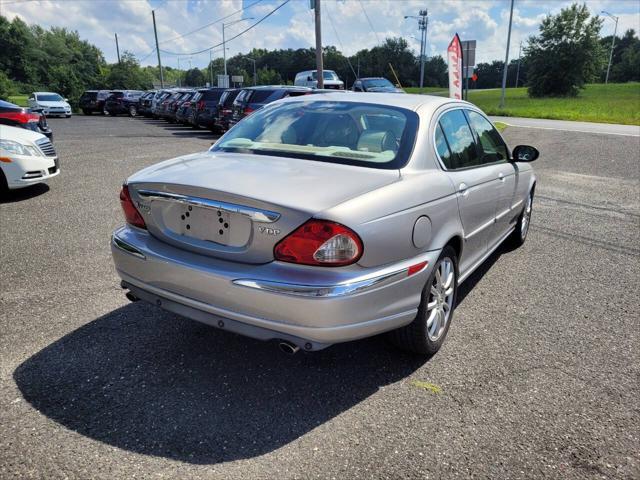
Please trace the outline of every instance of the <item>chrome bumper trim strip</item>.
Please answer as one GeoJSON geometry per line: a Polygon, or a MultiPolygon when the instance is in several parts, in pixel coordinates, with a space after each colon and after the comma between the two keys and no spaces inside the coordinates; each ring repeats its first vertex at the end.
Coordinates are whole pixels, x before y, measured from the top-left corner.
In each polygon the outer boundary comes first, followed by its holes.
{"type": "Polygon", "coordinates": [[[122,240],[114,233],[112,236],[112,240],[113,244],[121,250],[132,255],[142,259],[146,260],[146,256],[139,250],[133,246],[126,242],[122,240]]]}
{"type": "Polygon", "coordinates": [[[365,291],[391,284],[400,279],[408,276],[408,267],[403,269],[367,279],[347,283],[332,285],[310,285],[294,284],[264,280],[250,279],[239,279],[233,280],[234,284],[250,288],[281,294],[305,297],[320,298],[330,298],[356,294],[365,291]]]}

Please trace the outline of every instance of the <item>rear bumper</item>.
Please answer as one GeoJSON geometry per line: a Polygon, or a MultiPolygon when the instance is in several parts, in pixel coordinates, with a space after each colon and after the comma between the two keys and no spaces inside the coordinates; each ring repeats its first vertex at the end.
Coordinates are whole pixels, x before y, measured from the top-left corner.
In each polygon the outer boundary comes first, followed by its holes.
{"type": "Polygon", "coordinates": [[[260,265],[241,264],[216,259],[181,250],[159,241],[144,231],[124,226],[113,234],[111,245],[116,269],[125,286],[140,298],[192,319],[262,340],[279,339],[288,340],[307,350],[317,350],[332,344],[371,336],[409,324],[416,315],[423,287],[439,252],[427,252],[415,258],[392,265],[367,269],[357,266],[342,268],[323,268],[300,266],[276,262],[260,265]],[[427,268],[411,276],[407,276],[407,267],[428,260],[427,268]]]}

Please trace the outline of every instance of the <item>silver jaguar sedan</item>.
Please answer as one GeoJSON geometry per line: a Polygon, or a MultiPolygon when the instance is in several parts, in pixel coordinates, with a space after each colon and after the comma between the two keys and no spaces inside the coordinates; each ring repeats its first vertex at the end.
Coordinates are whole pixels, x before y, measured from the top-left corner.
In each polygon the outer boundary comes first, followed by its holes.
{"type": "Polygon", "coordinates": [[[178,314],[226,330],[264,340],[276,340],[285,352],[318,350],[334,344],[388,332],[398,347],[424,355],[432,355],[440,348],[451,324],[458,286],[505,240],[517,246],[525,241],[530,222],[536,178],[529,163],[538,157],[538,151],[529,145],[510,149],[484,113],[470,103],[432,96],[368,93],[349,95],[331,93],[288,98],[266,106],[243,120],[217,141],[209,151],[168,160],[138,172],[127,180],[119,195],[127,224],[113,232],[111,247],[115,265],[130,300],[141,299],[178,314]]]}

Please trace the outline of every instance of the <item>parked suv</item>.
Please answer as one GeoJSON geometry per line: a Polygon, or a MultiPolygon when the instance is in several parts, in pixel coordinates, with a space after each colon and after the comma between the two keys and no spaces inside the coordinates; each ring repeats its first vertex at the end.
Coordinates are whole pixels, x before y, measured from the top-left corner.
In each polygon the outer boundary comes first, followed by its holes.
{"type": "MultiPolygon", "coordinates": [[[[313,88],[317,88],[318,83],[316,70],[310,70],[298,73],[295,78],[294,85],[313,88]]],[[[327,89],[344,89],[344,83],[333,70],[323,70],[324,88],[327,89]]]]}
{"type": "Polygon", "coordinates": [[[228,89],[223,92],[218,102],[216,115],[214,123],[214,127],[219,130],[224,131],[228,130],[230,126],[229,122],[231,121],[233,110],[232,111],[233,103],[242,89],[228,89]]]}
{"type": "Polygon", "coordinates": [[[80,108],[85,115],[90,115],[95,112],[105,114],[104,107],[106,99],[108,98],[111,92],[107,90],[87,90],[80,96],[79,103],[80,108]]]}
{"type": "Polygon", "coordinates": [[[195,107],[192,112],[192,122],[195,126],[207,128],[213,131],[219,129],[216,125],[216,119],[218,112],[218,104],[226,89],[222,88],[199,89],[196,99],[194,97],[195,107]]]}
{"type": "Polygon", "coordinates": [[[138,104],[140,98],[144,92],[136,90],[121,90],[111,92],[111,95],[106,99],[105,106],[106,113],[113,116],[126,113],[133,117],[138,114],[138,104]]]}
{"type": "Polygon", "coordinates": [[[290,86],[260,86],[258,87],[252,87],[242,90],[235,99],[232,109],[232,115],[229,124],[230,127],[256,110],[267,104],[283,98],[310,94],[312,92],[311,88],[290,86]]]}
{"type": "Polygon", "coordinates": [[[22,128],[43,134],[52,140],[53,134],[51,128],[47,125],[46,117],[43,113],[29,109],[1,100],[0,101],[0,125],[5,125],[22,128]]]}
{"type": "Polygon", "coordinates": [[[152,100],[154,98],[156,91],[150,91],[143,94],[140,98],[138,108],[138,114],[146,116],[151,116],[151,112],[152,100]]]}

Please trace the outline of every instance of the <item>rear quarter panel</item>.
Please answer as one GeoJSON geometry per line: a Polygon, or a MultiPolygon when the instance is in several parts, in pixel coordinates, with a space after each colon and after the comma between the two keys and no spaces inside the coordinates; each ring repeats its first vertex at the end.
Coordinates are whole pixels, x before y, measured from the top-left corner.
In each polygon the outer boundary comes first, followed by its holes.
{"type": "Polygon", "coordinates": [[[336,221],[352,228],[362,239],[364,246],[363,256],[358,263],[365,267],[369,267],[387,264],[414,257],[423,252],[441,249],[453,237],[459,235],[461,228],[456,198],[452,184],[443,172],[430,170],[423,172],[404,175],[398,181],[347,201],[335,207],[326,210],[315,217],[336,221]],[[414,226],[420,217],[427,217],[430,223],[430,234],[421,236],[417,246],[414,242],[414,226]]]}

